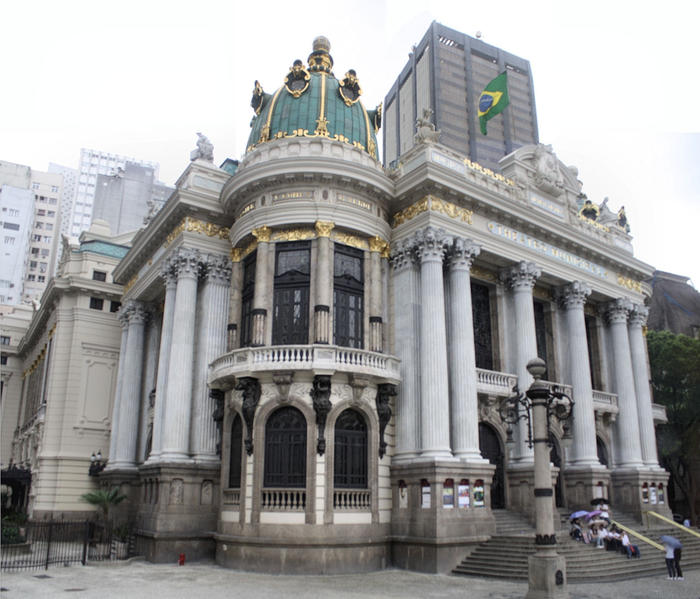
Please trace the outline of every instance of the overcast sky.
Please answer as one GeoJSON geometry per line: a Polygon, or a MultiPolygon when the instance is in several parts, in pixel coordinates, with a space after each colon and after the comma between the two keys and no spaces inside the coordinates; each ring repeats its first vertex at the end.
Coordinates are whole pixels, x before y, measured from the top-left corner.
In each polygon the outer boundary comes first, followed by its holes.
{"type": "Polygon", "coordinates": [[[217,165],[227,157],[239,158],[245,149],[252,112],[249,104],[253,83],[257,78],[269,93],[279,87],[294,58],[307,59],[314,36],[328,36],[337,76],[354,67],[362,84],[364,105],[371,108],[380,102],[433,19],[470,36],[481,30],[484,41],[531,61],[541,142],[551,144],[561,161],[576,166],[588,197],[598,203],[607,195],[613,211],[624,204],[634,237],[635,255],[657,268],[691,277],[700,287],[700,75],[700,43],[696,34],[700,7],[689,0],[529,1],[356,0],[352,2],[281,2],[124,0],[120,2],[57,0],[0,2],[0,78],[0,159],[46,170],[50,161],[77,168],[81,146],[159,162],[161,179],[171,186],[187,164],[199,130],[213,142],[217,165]]]}

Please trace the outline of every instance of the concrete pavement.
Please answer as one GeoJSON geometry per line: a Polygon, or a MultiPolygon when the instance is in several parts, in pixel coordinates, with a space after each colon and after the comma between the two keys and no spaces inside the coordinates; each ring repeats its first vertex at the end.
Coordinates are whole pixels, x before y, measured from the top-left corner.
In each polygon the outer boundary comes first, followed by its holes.
{"type": "MultiPolygon", "coordinates": [[[[423,574],[398,570],[388,570],[367,574],[324,576],[283,576],[248,573],[221,568],[211,563],[193,563],[182,566],[155,564],[135,560],[100,565],[56,567],[45,570],[1,574],[2,599],[21,598],[52,598],[64,596],[101,599],[133,599],[166,597],[170,599],[230,599],[240,597],[260,599],[305,598],[342,599],[357,598],[474,598],[517,599],[524,596],[528,586],[524,583],[475,578],[423,574]]],[[[700,570],[685,571],[685,581],[667,581],[665,575],[612,583],[568,585],[572,599],[700,599],[700,570]]]]}

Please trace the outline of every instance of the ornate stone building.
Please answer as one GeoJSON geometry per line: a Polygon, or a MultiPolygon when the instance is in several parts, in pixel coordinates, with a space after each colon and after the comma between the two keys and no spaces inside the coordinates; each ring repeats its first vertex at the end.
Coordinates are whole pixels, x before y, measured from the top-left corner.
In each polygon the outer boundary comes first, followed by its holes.
{"type": "Polygon", "coordinates": [[[609,496],[616,509],[638,515],[647,508],[667,511],[663,493],[668,475],[658,467],[653,424],[665,416],[651,401],[644,334],[650,267],[634,258],[625,218],[584,199],[575,168],[563,165],[548,146],[530,144],[503,158],[499,175],[440,145],[428,122],[422,124],[415,143],[395,169],[386,170],[377,159],[376,137],[382,109],[368,110],[361,104],[359,77],[352,69],[336,79],[327,40],[318,37],[306,64],[295,60],[279,89],[268,95],[257,81],[251,105],[255,113],[245,158],[215,168],[210,147],[197,149],[166,205],[138,235],[113,275],[123,286],[121,355],[112,422],[112,441],[103,480],[128,492],[142,547],[149,559],[168,562],[182,550],[190,557],[213,554],[222,566],[279,572],[328,572],[370,570],[392,565],[436,572],[453,567],[471,545],[494,532],[493,508],[533,514],[533,461],[525,420],[512,430],[500,419],[499,402],[532,382],[525,366],[533,356],[547,360],[546,380],[570,393],[576,403],[572,423],[552,428],[555,504],[573,509],[588,505],[594,496],[609,496]]]}

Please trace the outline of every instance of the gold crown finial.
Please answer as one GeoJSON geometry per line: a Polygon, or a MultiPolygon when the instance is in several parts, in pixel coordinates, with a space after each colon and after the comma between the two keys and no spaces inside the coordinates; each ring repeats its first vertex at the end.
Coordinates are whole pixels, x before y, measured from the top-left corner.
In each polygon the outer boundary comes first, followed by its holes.
{"type": "Polygon", "coordinates": [[[329,52],[330,48],[330,42],[325,36],[317,36],[313,42],[313,49],[308,59],[309,70],[317,72],[321,71],[332,74],[333,60],[329,52]]]}
{"type": "Polygon", "coordinates": [[[313,52],[324,51],[327,53],[330,51],[330,43],[328,39],[324,36],[319,36],[314,39],[313,44],[313,52]]]}

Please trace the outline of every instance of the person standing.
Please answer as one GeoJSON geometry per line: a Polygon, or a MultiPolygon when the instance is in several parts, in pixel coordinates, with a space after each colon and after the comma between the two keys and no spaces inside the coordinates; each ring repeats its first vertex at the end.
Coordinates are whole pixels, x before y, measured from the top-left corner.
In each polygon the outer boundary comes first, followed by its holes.
{"type": "Polygon", "coordinates": [[[665,554],[665,559],[668,575],[667,580],[676,580],[675,563],[674,548],[670,545],[664,542],[665,554]]]}
{"type": "Polygon", "coordinates": [[[674,563],[677,579],[678,580],[684,580],[682,572],[680,565],[681,557],[682,547],[676,547],[673,552],[674,556],[674,563]]]}

